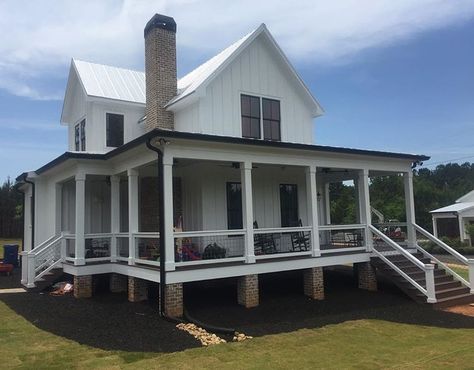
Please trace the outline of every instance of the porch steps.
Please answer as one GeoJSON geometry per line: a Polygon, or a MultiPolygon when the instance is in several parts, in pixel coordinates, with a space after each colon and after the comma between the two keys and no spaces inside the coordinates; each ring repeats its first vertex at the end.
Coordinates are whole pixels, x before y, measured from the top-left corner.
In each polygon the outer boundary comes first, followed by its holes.
{"type": "MultiPolygon", "coordinates": [[[[474,302],[474,294],[470,294],[470,288],[464,285],[459,281],[455,280],[453,276],[435,264],[434,276],[435,284],[436,303],[430,304],[435,308],[444,308],[457,305],[472,303],[474,302]]],[[[402,276],[379,258],[374,256],[370,261],[377,269],[380,273],[388,278],[406,294],[416,302],[426,304],[426,297],[421,293],[402,276]]],[[[401,254],[388,256],[386,257],[401,270],[423,287],[426,287],[425,274],[421,269],[401,254]]],[[[432,262],[427,258],[423,257],[422,253],[417,253],[412,255],[425,264],[432,262]]]]}
{"type": "Polygon", "coordinates": [[[60,279],[64,273],[63,269],[61,268],[55,268],[50,271],[41,277],[39,280],[35,281],[35,286],[34,288],[30,288],[28,289],[29,291],[40,292],[50,287],[55,283],[60,280],[60,279]]]}

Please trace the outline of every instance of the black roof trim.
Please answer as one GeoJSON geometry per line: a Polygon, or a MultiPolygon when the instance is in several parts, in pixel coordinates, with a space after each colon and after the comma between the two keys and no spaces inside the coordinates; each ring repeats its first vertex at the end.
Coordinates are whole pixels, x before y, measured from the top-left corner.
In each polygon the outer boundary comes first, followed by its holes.
{"type": "Polygon", "coordinates": [[[109,152],[103,154],[95,153],[66,152],[35,171],[38,175],[52,168],[69,159],[79,159],[106,160],[131,149],[144,143],[151,138],[158,137],[182,139],[203,141],[245,145],[251,145],[263,147],[315,151],[340,154],[350,154],[409,160],[414,161],[425,161],[431,158],[427,156],[402,153],[388,152],[327,146],[282,142],[268,141],[244,138],[194,133],[174,131],[159,129],[155,129],[109,152]]]}

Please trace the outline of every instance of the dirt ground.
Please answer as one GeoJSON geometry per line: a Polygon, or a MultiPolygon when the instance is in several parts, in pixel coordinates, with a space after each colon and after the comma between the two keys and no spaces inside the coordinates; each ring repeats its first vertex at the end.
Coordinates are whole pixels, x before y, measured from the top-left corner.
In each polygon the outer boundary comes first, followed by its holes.
{"type": "MultiPolygon", "coordinates": [[[[252,309],[245,309],[237,304],[236,279],[227,279],[218,281],[186,284],[184,288],[185,307],[191,316],[205,323],[235,329],[248,335],[259,336],[293,331],[302,328],[314,328],[359,319],[377,319],[395,322],[451,328],[474,328],[474,317],[459,314],[455,311],[449,312],[433,310],[430,306],[414,303],[390,283],[380,280],[378,292],[369,292],[358,289],[351,267],[325,269],[325,281],[326,299],[322,301],[312,301],[303,295],[303,271],[264,275],[260,275],[260,306],[252,309]]],[[[0,299],[16,312],[41,329],[89,346],[110,350],[172,352],[200,346],[199,342],[188,334],[176,328],[174,324],[160,318],[158,314],[158,285],[149,285],[149,301],[141,303],[129,303],[125,293],[115,294],[107,292],[107,275],[102,275],[96,285],[97,291],[91,299],[76,299],[71,295],[54,297],[44,293],[34,292],[10,294],[0,294],[0,299]]],[[[0,275],[0,288],[19,286],[19,270],[12,279],[0,275]]]]}

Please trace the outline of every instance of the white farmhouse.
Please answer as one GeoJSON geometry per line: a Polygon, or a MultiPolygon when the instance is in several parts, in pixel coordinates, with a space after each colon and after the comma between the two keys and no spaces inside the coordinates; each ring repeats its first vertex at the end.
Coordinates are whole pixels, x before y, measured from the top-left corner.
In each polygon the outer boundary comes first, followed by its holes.
{"type": "Polygon", "coordinates": [[[160,314],[181,317],[183,310],[183,283],[237,276],[238,302],[248,308],[259,304],[258,274],[292,270],[304,271],[304,293],[315,299],[324,299],[324,266],[353,263],[357,268],[360,289],[376,289],[375,265],[416,300],[443,305],[470,301],[474,274],[472,261],[462,260],[471,267],[470,282],[447,270],[417,245],[416,230],[439,243],[436,238],[415,224],[412,176],[412,165],[429,158],[421,155],[382,152],[315,145],[313,135],[314,119],[323,114],[322,107],[299,76],[264,24],[182,78],[176,79],[176,24],[173,18],[156,14],[145,27],[145,73],[72,59],[60,123],[68,127],[68,151],[35,171],[17,177],[25,194],[25,224],[22,283],[30,288],[47,283],[57,271],[73,275],[76,298],[91,296],[94,274],[109,274],[112,291],[127,290],[130,301],[145,299],[147,281],[160,283],[160,314]],[[404,176],[407,222],[397,226],[406,230],[396,238],[383,232],[387,227],[372,224],[369,190],[369,177],[387,175],[404,176]],[[342,181],[354,181],[358,202],[354,223],[342,225],[331,223],[329,183],[342,181]]]}

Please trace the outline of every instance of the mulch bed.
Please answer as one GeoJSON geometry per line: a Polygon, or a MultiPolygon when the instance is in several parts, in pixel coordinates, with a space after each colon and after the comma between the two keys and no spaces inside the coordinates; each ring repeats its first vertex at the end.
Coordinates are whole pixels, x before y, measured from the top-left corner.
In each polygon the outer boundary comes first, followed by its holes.
{"type": "MultiPolygon", "coordinates": [[[[326,301],[312,301],[303,295],[302,272],[260,275],[260,307],[248,309],[236,305],[236,279],[229,279],[212,282],[190,283],[185,285],[185,305],[191,316],[203,322],[222,327],[231,327],[248,335],[255,336],[293,331],[302,328],[315,328],[357,319],[377,319],[403,323],[452,328],[474,328],[474,317],[434,310],[427,306],[415,304],[388,282],[380,281],[379,292],[368,292],[357,289],[351,268],[325,269],[326,301]]],[[[16,312],[41,329],[86,345],[109,350],[167,352],[172,352],[200,346],[199,342],[188,334],[176,328],[174,324],[159,318],[156,295],[158,289],[155,285],[149,302],[129,303],[125,294],[97,293],[92,299],[76,299],[70,295],[54,297],[44,293],[1,294],[0,299],[16,312]]],[[[0,277],[0,288],[4,287],[5,280],[0,277]]]]}

